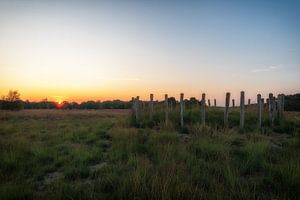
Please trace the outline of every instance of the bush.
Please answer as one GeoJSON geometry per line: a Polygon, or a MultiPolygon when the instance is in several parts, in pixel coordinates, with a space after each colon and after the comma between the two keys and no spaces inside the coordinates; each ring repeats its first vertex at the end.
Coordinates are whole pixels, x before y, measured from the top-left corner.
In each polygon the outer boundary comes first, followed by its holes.
{"type": "Polygon", "coordinates": [[[21,101],[20,100],[16,101],[8,101],[2,100],[0,103],[0,109],[5,110],[19,110],[23,109],[23,106],[21,101]]]}

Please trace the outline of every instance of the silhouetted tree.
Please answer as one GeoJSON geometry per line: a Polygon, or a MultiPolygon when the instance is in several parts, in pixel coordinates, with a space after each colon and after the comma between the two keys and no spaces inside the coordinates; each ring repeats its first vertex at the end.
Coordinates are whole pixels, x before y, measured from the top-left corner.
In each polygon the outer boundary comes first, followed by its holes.
{"type": "Polygon", "coordinates": [[[6,95],[8,96],[3,96],[3,100],[6,101],[12,102],[17,101],[21,100],[20,99],[20,95],[18,91],[16,90],[10,90],[8,94],[6,95]]]}
{"type": "Polygon", "coordinates": [[[285,104],[284,109],[287,111],[300,111],[300,93],[292,95],[289,95],[285,96],[285,104]]]}
{"type": "Polygon", "coordinates": [[[195,106],[199,104],[199,102],[195,97],[191,97],[188,103],[188,106],[191,107],[195,106]]]}
{"type": "Polygon", "coordinates": [[[16,90],[10,90],[8,94],[5,96],[3,96],[0,104],[0,108],[6,110],[21,110],[23,106],[22,101],[20,99],[20,93],[16,90]]]}
{"type": "Polygon", "coordinates": [[[176,97],[170,97],[169,96],[168,101],[170,107],[175,107],[176,106],[176,102],[177,102],[175,98],[176,97]]]}

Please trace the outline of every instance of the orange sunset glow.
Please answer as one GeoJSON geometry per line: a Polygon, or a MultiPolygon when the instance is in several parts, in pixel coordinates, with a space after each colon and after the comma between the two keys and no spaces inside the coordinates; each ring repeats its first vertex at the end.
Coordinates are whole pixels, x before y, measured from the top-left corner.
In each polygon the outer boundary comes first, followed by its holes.
{"type": "Polygon", "coordinates": [[[62,108],[64,104],[63,102],[59,101],[56,103],[56,107],[58,108],[62,108]]]}
{"type": "MultiPolygon", "coordinates": [[[[287,24],[280,20],[280,16],[258,12],[256,18],[252,18],[245,13],[235,13],[233,7],[218,13],[214,11],[204,12],[207,4],[188,6],[190,12],[184,12],[187,5],[182,7],[174,5],[173,9],[153,15],[144,4],[133,4],[129,6],[100,3],[92,7],[78,3],[71,6],[64,2],[58,5],[50,3],[46,6],[41,3],[33,3],[32,7],[21,1],[16,4],[2,3],[0,17],[1,30],[0,35],[0,94],[4,95],[10,90],[19,90],[22,100],[39,101],[46,98],[52,101],[73,101],[80,102],[90,100],[101,101],[115,99],[130,100],[132,96],[139,96],[143,99],[149,99],[149,93],[155,93],[155,99],[163,99],[164,93],[179,98],[179,93],[184,92],[186,98],[193,97],[200,98],[201,93],[205,92],[209,98],[217,98],[218,102],[223,102],[225,93],[230,92],[236,97],[241,90],[245,90],[247,98],[255,99],[258,92],[267,97],[269,92],[278,93],[295,93],[300,90],[299,67],[300,62],[297,56],[299,52],[299,28],[287,24]],[[11,8],[16,12],[8,12],[11,8]]],[[[165,8],[166,5],[152,4],[153,9],[165,8]]]]}

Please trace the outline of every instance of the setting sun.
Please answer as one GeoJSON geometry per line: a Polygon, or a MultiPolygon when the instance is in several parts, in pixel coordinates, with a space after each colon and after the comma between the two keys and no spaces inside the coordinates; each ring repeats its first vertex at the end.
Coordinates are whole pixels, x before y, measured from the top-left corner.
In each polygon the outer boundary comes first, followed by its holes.
{"type": "Polygon", "coordinates": [[[62,108],[64,105],[65,104],[61,101],[58,101],[56,104],[57,109],[58,108],[62,108]]]}
{"type": "Polygon", "coordinates": [[[53,100],[56,102],[58,103],[56,104],[61,104],[65,99],[67,97],[61,96],[52,96],[53,100]]]}

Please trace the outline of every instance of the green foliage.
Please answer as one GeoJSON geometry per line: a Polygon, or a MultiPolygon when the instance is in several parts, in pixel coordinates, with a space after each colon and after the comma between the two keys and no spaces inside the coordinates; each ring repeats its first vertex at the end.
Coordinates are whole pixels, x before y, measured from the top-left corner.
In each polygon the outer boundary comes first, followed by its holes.
{"type": "Polygon", "coordinates": [[[17,111],[22,109],[23,107],[22,102],[18,100],[19,101],[10,101],[0,100],[0,109],[5,110],[12,110],[17,111]]]}
{"type": "Polygon", "coordinates": [[[300,93],[292,95],[289,95],[285,96],[284,102],[285,101],[284,109],[288,111],[300,111],[300,93]]]}

